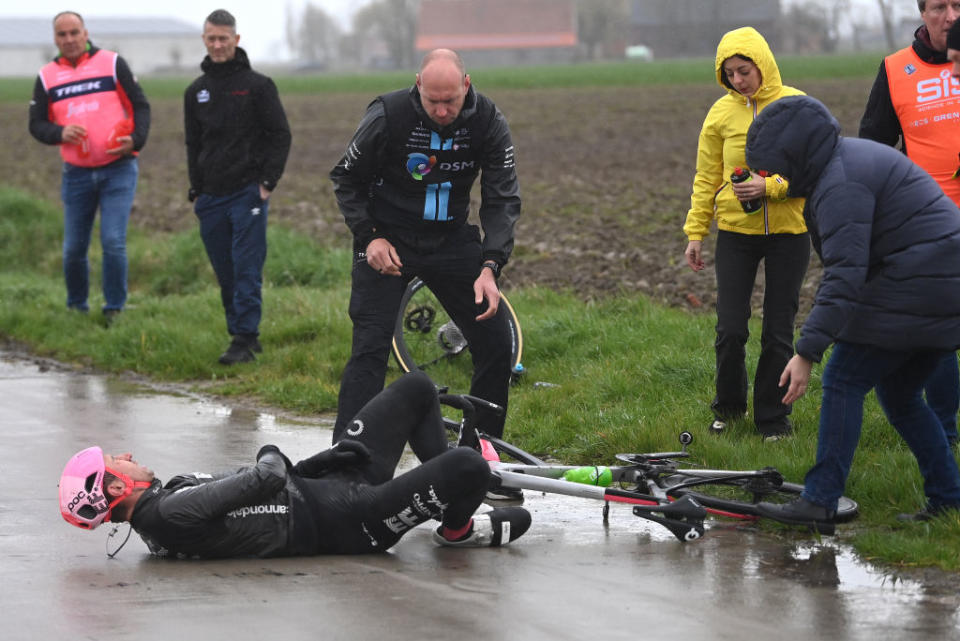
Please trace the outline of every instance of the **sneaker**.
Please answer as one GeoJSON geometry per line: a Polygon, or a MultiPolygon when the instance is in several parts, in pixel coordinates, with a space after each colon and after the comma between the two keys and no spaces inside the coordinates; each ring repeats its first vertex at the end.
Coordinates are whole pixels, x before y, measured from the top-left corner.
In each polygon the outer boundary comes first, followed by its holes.
{"type": "Polygon", "coordinates": [[[783,421],[758,425],[757,429],[761,437],[764,442],[776,442],[787,438],[792,435],[793,427],[788,418],[783,421]]]}
{"type": "Polygon", "coordinates": [[[257,337],[255,336],[248,342],[250,350],[256,354],[262,353],[263,349],[257,337]]]}
{"type": "Polygon", "coordinates": [[[512,542],[524,534],[528,529],[531,523],[531,515],[526,509],[518,507],[495,508],[489,512],[473,517],[473,525],[469,534],[457,540],[446,539],[442,534],[443,526],[439,526],[433,533],[433,538],[435,542],[443,546],[458,547],[497,547],[512,542]]]}
{"type": "Polygon", "coordinates": [[[902,513],[897,515],[896,520],[903,522],[924,522],[933,519],[936,515],[928,509],[924,509],[914,513],[902,513]]]}
{"type": "Polygon", "coordinates": [[[726,421],[719,419],[714,419],[710,425],[708,429],[711,433],[720,434],[726,429],[727,425],[726,421]]]}
{"type": "Polygon", "coordinates": [[[219,357],[218,362],[224,365],[233,365],[239,363],[255,361],[255,357],[250,344],[247,339],[238,336],[234,336],[228,349],[219,357]]]}
{"type": "Polygon", "coordinates": [[[902,513],[897,515],[897,520],[904,522],[926,522],[943,515],[946,510],[960,510],[960,506],[944,506],[939,508],[933,508],[927,507],[915,513],[902,513]]]}
{"type": "Polygon", "coordinates": [[[756,509],[761,516],[792,525],[806,526],[821,534],[830,535],[835,532],[836,512],[811,502],[803,497],[799,497],[785,504],[777,504],[766,502],[757,503],[756,509]]]}
{"type": "Polygon", "coordinates": [[[102,312],[105,324],[108,327],[112,326],[117,320],[121,313],[121,309],[109,309],[102,312]]]}
{"type": "Polygon", "coordinates": [[[522,505],[524,501],[524,496],[522,490],[518,488],[501,487],[488,490],[484,498],[484,502],[500,504],[522,505]]]}

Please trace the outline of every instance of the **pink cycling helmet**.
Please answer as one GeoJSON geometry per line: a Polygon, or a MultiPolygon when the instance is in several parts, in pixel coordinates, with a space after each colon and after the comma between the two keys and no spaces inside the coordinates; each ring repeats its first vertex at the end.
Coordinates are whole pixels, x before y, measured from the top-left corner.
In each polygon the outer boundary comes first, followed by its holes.
{"type": "Polygon", "coordinates": [[[99,526],[104,520],[108,520],[113,507],[104,493],[103,482],[106,469],[102,449],[94,446],[83,450],[74,455],[66,464],[59,483],[59,500],[62,517],[68,522],[80,528],[92,530],[99,526]]]}

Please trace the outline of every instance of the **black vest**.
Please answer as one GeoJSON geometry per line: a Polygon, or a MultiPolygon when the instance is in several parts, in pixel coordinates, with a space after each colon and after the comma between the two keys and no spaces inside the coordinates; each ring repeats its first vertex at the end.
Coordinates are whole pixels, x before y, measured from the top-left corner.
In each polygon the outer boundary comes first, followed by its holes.
{"type": "Polygon", "coordinates": [[[378,177],[372,185],[372,215],[381,226],[399,231],[413,231],[417,234],[446,233],[464,224],[468,218],[471,188],[481,169],[483,142],[497,112],[493,103],[471,89],[465,101],[466,118],[460,118],[440,133],[434,129],[435,125],[417,111],[412,102],[411,90],[403,89],[379,97],[384,106],[388,140],[378,177]]]}

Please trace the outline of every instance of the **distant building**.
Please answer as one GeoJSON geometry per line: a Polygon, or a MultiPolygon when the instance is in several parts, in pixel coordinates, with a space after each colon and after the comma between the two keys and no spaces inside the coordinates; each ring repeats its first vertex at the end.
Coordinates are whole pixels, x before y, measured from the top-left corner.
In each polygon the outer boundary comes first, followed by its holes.
{"type": "Polygon", "coordinates": [[[776,52],[778,41],[777,21],[780,16],[780,0],[631,0],[631,45],[647,45],[657,58],[714,56],[718,42],[724,33],[741,26],[752,26],[761,32],[776,52]]]}
{"type": "MultiPolygon", "coordinates": [[[[135,73],[140,75],[167,71],[197,70],[198,63],[206,54],[201,38],[201,26],[170,18],[104,18],[83,16],[92,43],[99,47],[116,51],[122,55],[135,73]]],[[[41,66],[58,55],[53,40],[52,15],[48,18],[0,18],[0,76],[31,76],[37,74],[41,66]]]]}
{"type": "Polygon", "coordinates": [[[462,54],[470,66],[510,64],[531,64],[572,61],[578,53],[577,26],[577,14],[573,0],[421,0],[415,48],[419,56],[437,47],[452,48],[462,54]]]}

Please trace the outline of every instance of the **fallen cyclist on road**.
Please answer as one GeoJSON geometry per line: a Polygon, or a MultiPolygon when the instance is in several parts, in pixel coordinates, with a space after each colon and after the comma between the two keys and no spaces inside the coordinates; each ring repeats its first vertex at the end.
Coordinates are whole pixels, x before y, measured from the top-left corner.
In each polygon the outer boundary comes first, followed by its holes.
{"type": "Polygon", "coordinates": [[[404,375],[369,402],[348,426],[344,437],[331,448],[294,464],[274,445],[264,445],[257,454],[256,465],[225,474],[182,474],[163,485],[150,469],[137,463],[130,454],[110,455],[93,446],[74,455],[66,464],[59,486],[60,509],[66,521],[83,529],[94,529],[104,521],[128,521],[155,555],[185,558],[266,557],[326,554],[356,554],[388,550],[415,526],[434,518],[442,523],[433,533],[434,541],[445,546],[478,547],[501,546],[520,537],[530,527],[531,515],[522,507],[504,507],[474,516],[491,482],[491,473],[487,461],[471,447],[448,448],[436,388],[422,371],[404,375]],[[395,470],[407,441],[422,464],[394,479],[395,470]]]}

